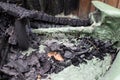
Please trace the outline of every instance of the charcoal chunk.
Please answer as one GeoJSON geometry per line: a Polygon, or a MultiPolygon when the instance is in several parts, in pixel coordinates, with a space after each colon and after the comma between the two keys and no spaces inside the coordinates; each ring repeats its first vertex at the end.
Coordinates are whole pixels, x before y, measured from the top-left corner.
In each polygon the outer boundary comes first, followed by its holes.
{"type": "Polygon", "coordinates": [[[73,53],[69,51],[65,51],[64,57],[68,59],[72,58],[73,57],[73,53]]]}

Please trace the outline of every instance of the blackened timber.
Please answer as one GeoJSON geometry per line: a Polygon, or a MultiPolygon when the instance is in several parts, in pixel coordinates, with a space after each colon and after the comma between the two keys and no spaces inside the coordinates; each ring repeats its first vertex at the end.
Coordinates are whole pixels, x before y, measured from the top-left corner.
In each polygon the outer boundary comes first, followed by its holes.
{"type": "Polygon", "coordinates": [[[28,49],[29,45],[29,39],[26,29],[24,22],[23,21],[25,20],[16,20],[15,23],[15,32],[17,39],[18,46],[23,50],[24,50],[28,49]]]}
{"type": "Polygon", "coordinates": [[[22,7],[18,6],[17,5],[8,3],[0,2],[0,8],[7,12],[9,14],[18,18],[30,18],[31,19],[44,21],[57,24],[69,25],[74,26],[87,26],[91,25],[90,20],[88,19],[83,20],[77,19],[72,19],[64,18],[56,17],[46,14],[45,13],[33,10],[28,10],[22,7]]]}
{"type": "Polygon", "coordinates": [[[4,64],[5,64],[7,58],[9,45],[7,41],[8,41],[8,35],[4,34],[1,38],[0,45],[0,69],[3,65],[4,64]]]}
{"type": "MultiPolygon", "coordinates": [[[[5,35],[0,37],[1,38],[0,41],[0,53],[1,53],[3,48],[4,48],[7,42],[6,36],[5,35]]],[[[0,54],[0,58],[1,60],[1,56],[0,54]]]]}

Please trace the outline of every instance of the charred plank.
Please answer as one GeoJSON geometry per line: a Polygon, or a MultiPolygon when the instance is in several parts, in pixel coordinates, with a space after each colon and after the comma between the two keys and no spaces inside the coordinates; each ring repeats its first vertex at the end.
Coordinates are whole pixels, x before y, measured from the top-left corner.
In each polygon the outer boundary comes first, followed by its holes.
{"type": "Polygon", "coordinates": [[[27,33],[26,28],[22,20],[16,20],[15,23],[15,32],[17,39],[18,46],[23,50],[24,50],[28,49],[29,45],[29,38],[27,33]]]}
{"type": "Polygon", "coordinates": [[[0,68],[6,63],[7,59],[8,52],[9,48],[9,45],[7,41],[8,41],[8,37],[10,37],[8,35],[4,34],[1,39],[0,42],[0,68]]]}
{"type": "Polygon", "coordinates": [[[32,10],[28,10],[22,7],[18,6],[17,5],[8,3],[0,2],[0,8],[7,12],[9,14],[14,16],[18,18],[28,18],[36,20],[44,21],[53,23],[58,24],[68,25],[75,26],[87,26],[91,25],[91,23],[89,19],[82,20],[78,19],[74,19],[62,18],[58,17],[60,18],[52,16],[39,11],[32,10]]]}

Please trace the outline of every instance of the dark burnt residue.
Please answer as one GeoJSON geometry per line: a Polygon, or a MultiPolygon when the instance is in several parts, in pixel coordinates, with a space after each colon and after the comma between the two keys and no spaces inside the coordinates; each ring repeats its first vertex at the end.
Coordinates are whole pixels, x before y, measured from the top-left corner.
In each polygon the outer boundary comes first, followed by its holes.
{"type": "MultiPolygon", "coordinates": [[[[8,53],[9,53],[9,57],[7,59],[8,63],[7,61],[2,67],[2,69],[0,69],[1,73],[4,73],[4,76],[8,76],[6,77],[10,79],[8,80],[35,80],[39,74],[41,77],[42,78],[46,78],[49,74],[56,73],[56,74],[60,72],[71,65],[78,66],[80,65],[78,64],[87,64],[87,60],[92,60],[93,58],[97,58],[101,60],[104,60],[104,58],[107,54],[112,55],[116,55],[117,53],[117,49],[113,47],[114,44],[109,41],[104,41],[90,37],[84,37],[79,39],[78,40],[78,44],[74,44],[73,42],[69,42],[69,44],[73,44],[73,46],[66,45],[62,43],[57,40],[49,40],[42,44],[43,45],[45,46],[44,50],[46,51],[42,52],[39,52],[39,49],[35,50],[36,51],[31,52],[29,56],[23,55],[14,48],[12,47],[8,53]],[[50,52],[55,52],[62,56],[62,58],[65,60],[61,61],[58,60],[54,57],[49,57],[48,54],[50,52]]],[[[38,42],[37,38],[35,41],[38,42]]],[[[39,37],[41,36],[36,36],[39,37]]],[[[32,45],[34,45],[33,43],[32,45]]],[[[4,78],[3,76],[2,78],[4,78]]]]}
{"type": "Polygon", "coordinates": [[[28,18],[36,20],[44,21],[57,24],[61,24],[75,26],[87,26],[91,25],[90,20],[88,19],[82,20],[78,19],[74,19],[62,18],[57,18],[53,16],[51,16],[45,13],[38,11],[32,10],[28,10],[22,7],[18,6],[14,4],[0,2],[0,8],[4,10],[2,11],[5,11],[9,14],[18,18],[28,18]]]}
{"type": "Polygon", "coordinates": [[[25,22],[22,22],[25,20],[15,20],[15,33],[18,44],[19,47],[23,50],[27,50],[29,46],[29,39],[25,25],[25,22]]]}
{"type": "Polygon", "coordinates": [[[46,78],[49,74],[54,73],[58,73],[63,70],[67,67],[71,65],[77,66],[81,63],[86,63],[87,65],[87,60],[89,60],[93,59],[93,57],[99,58],[100,60],[104,60],[104,57],[108,54],[115,56],[117,53],[117,49],[113,47],[115,45],[110,41],[102,41],[98,39],[96,39],[92,37],[85,37],[77,39],[78,43],[79,44],[74,44],[74,42],[70,41],[71,42],[69,43],[74,45],[72,47],[64,44],[60,44],[58,40],[53,41],[49,40],[48,43],[45,43],[41,44],[41,39],[44,38],[43,35],[40,35],[31,33],[31,28],[45,28],[56,27],[58,24],[61,28],[65,25],[76,26],[90,26],[91,24],[90,19],[83,19],[85,20],[77,19],[71,19],[51,16],[62,12],[63,10],[65,15],[71,13],[71,10],[77,9],[78,3],[75,2],[79,0],[52,0],[39,0],[40,4],[33,5],[39,1],[37,0],[8,0],[0,0],[5,2],[0,2],[0,80],[36,80],[36,79],[39,74],[42,78],[46,78]],[[61,55],[64,60],[62,61],[56,60],[55,56],[49,57],[48,54],[50,52],[60,53],[59,54],[60,57],[61,55]],[[23,55],[20,50],[26,50],[30,47],[31,47],[37,50],[31,52],[29,56],[23,55]],[[40,44],[44,46],[45,46],[45,52],[39,52],[39,48],[40,44]],[[33,9],[35,9],[39,10],[39,7],[35,7],[38,6],[42,5],[44,6],[48,6],[49,8],[45,7],[41,7],[39,12],[33,9]],[[31,4],[31,2],[33,2],[32,6],[28,6],[25,4],[31,4]],[[54,6],[50,7],[50,5],[51,4],[55,4],[56,8],[54,6]],[[47,5],[49,1],[51,3],[47,5]],[[57,3],[61,3],[58,6],[57,3]],[[59,10],[57,12],[57,9],[61,9],[59,10]],[[48,13],[52,15],[45,14],[48,13]],[[64,3],[67,1],[68,3],[64,3]],[[70,3],[74,3],[72,4],[68,4],[70,3]],[[51,8],[54,7],[55,9],[51,8]],[[50,12],[53,11],[54,13],[50,12]]]}

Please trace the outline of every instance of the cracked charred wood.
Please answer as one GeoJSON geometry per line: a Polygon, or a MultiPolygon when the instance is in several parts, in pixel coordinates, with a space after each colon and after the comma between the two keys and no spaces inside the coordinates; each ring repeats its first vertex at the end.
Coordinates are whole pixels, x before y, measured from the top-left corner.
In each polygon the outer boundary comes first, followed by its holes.
{"type": "Polygon", "coordinates": [[[1,57],[2,56],[0,63],[0,69],[7,61],[7,60],[9,49],[10,47],[8,43],[5,43],[7,44],[3,47],[6,47],[2,50],[1,55],[2,53],[1,57]]]}
{"type": "MultiPolygon", "coordinates": [[[[2,37],[1,35],[0,40],[0,53],[1,53],[3,48],[4,48],[6,42],[4,41],[6,41],[5,36],[2,37]]],[[[1,57],[1,54],[0,56],[1,57]]],[[[0,58],[0,59],[1,59],[2,58],[0,58]]]]}
{"type": "Polygon", "coordinates": [[[13,3],[17,5],[24,6],[24,4],[25,0],[0,0],[2,2],[13,3]]]}
{"type": "Polygon", "coordinates": [[[0,69],[6,61],[6,58],[8,54],[9,46],[8,41],[7,43],[8,39],[8,37],[5,33],[5,36],[4,34],[0,40],[0,69]]]}
{"type": "Polygon", "coordinates": [[[65,15],[71,14],[73,11],[78,9],[79,5],[79,0],[0,0],[3,2],[13,3],[21,6],[28,9],[33,10],[37,10],[42,11],[48,14],[52,15],[56,15],[62,13],[63,11],[65,15]]]}
{"type": "Polygon", "coordinates": [[[20,20],[16,19],[15,22],[15,32],[18,45],[19,46],[21,50],[27,50],[29,46],[29,37],[27,33],[26,26],[25,28],[25,23],[23,21],[25,20],[20,20]]]}
{"type": "Polygon", "coordinates": [[[27,3],[28,9],[34,10],[33,9],[37,10],[41,11],[40,10],[48,14],[52,15],[56,15],[62,13],[63,11],[65,15],[71,14],[73,11],[78,9],[79,5],[79,0],[27,0],[27,3]]]}
{"type": "Polygon", "coordinates": [[[37,11],[33,10],[28,10],[19,6],[16,6],[18,5],[8,3],[0,2],[0,8],[7,12],[9,14],[18,18],[30,18],[31,19],[43,21],[52,23],[57,24],[69,25],[74,26],[87,26],[91,25],[90,19],[86,19],[82,20],[78,19],[73,19],[63,18],[51,16],[42,12],[37,11]]]}

